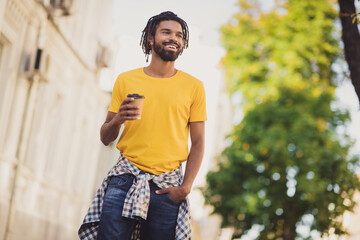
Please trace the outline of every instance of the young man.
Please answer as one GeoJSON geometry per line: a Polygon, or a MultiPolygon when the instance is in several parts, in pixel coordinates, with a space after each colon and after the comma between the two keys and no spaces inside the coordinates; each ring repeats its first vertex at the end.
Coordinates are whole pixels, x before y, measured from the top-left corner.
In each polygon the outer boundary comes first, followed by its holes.
{"type": "Polygon", "coordinates": [[[204,150],[204,122],[206,118],[205,94],[202,82],[191,76],[175,68],[174,64],[176,59],[188,45],[188,28],[186,22],[171,12],[164,12],[149,19],[147,25],[143,31],[142,38],[140,43],[146,56],[152,55],[151,61],[148,66],[120,74],[115,83],[110,106],[105,122],[101,128],[101,140],[106,146],[118,137],[120,127],[124,124],[124,128],[117,146],[120,152],[120,157],[117,163],[110,171],[99,190],[79,231],[79,238],[84,239],[114,239],[125,240],[129,239],[156,240],[190,239],[191,228],[187,197],[191,190],[192,185],[201,163],[204,150]],[[134,93],[145,96],[140,119],[139,115],[141,109],[134,104],[134,98],[126,96],[134,93]],[[184,177],[181,171],[181,164],[187,160],[184,177]],[[188,153],[188,143],[189,131],[191,140],[191,149],[188,153]]]}

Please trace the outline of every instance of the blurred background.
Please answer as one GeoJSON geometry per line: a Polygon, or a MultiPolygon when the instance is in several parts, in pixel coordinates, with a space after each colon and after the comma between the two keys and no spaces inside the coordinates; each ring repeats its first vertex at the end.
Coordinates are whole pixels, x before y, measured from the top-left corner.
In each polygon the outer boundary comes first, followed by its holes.
{"type": "MultiPolygon", "coordinates": [[[[338,239],[346,230],[349,234],[342,239],[360,239],[360,210],[356,203],[360,202],[358,177],[360,146],[360,122],[359,99],[354,88],[356,84],[355,73],[350,72],[344,56],[344,43],[341,38],[344,25],[339,18],[341,1],[249,0],[185,0],[181,1],[143,0],[0,0],[0,239],[8,240],[77,239],[77,231],[96,191],[107,172],[117,160],[118,152],[113,143],[106,147],[100,143],[99,132],[106,115],[114,82],[119,73],[147,65],[139,43],[142,31],[150,17],[167,10],[173,11],[188,23],[190,32],[190,44],[176,63],[176,67],[204,81],[207,98],[206,147],[204,160],[190,197],[194,240],[261,239],[338,239]]],[[[360,57],[355,54],[360,51],[356,10],[345,8],[344,16],[356,28],[352,30],[355,65],[360,68],[360,57]]],[[[359,6],[359,1],[346,1],[355,8],[359,6]]]]}

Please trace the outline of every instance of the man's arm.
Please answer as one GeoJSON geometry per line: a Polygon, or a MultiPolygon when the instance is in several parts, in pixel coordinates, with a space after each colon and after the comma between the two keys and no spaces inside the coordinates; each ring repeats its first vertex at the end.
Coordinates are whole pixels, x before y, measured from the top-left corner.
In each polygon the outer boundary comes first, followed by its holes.
{"type": "Polygon", "coordinates": [[[134,105],[130,105],[129,102],[130,103],[135,99],[133,98],[126,98],[120,105],[118,113],[116,113],[108,111],[108,113],[105,121],[100,130],[100,137],[103,144],[107,146],[110,143],[116,139],[119,133],[120,128],[123,123],[128,120],[134,120],[138,119],[139,111],[139,107],[134,105]]]}
{"type": "Polygon", "coordinates": [[[185,171],[183,182],[180,186],[157,190],[156,193],[159,194],[163,194],[168,193],[171,199],[179,202],[185,199],[190,192],[192,187],[192,185],[199,170],[202,160],[204,154],[205,136],[205,122],[190,122],[190,127],[191,147],[186,166],[185,171]]]}

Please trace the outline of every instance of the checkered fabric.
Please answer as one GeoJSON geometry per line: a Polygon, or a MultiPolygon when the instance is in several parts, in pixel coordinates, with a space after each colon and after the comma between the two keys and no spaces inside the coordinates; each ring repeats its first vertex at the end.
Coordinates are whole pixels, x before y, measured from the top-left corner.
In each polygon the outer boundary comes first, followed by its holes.
{"type": "MultiPolygon", "coordinates": [[[[111,177],[128,173],[132,174],[137,178],[135,178],[132,186],[128,192],[124,203],[122,216],[134,219],[138,219],[141,218],[146,220],[148,207],[150,200],[150,190],[149,181],[151,180],[160,188],[166,188],[175,186],[179,186],[182,182],[183,177],[181,167],[170,172],[159,175],[153,175],[142,171],[135,166],[123,156],[121,155],[116,165],[111,169],[99,188],[84,220],[78,232],[79,238],[83,240],[93,240],[97,239],[97,235],[104,196],[107,188],[108,183],[111,177]]],[[[191,227],[188,198],[181,202],[179,209],[176,228],[176,232],[175,236],[176,240],[191,240],[191,227]]],[[[139,222],[136,226],[131,238],[133,240],[140,240],[140,226],[139,222]]]]}

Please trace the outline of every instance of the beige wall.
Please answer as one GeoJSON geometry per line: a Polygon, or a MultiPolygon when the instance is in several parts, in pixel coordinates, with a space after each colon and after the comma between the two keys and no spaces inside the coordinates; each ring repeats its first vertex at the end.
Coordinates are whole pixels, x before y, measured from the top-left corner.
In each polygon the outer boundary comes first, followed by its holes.
{"type": "Polygon", "coordinates": [[[100,69],[96,63],[96,57],[100,46],[108,46],[111,42],[111,12],[112,1],[91,0],[75,0],[69,16],[61,16],[61,12],[57,11],[52,20],[48,20],[47,5],[43,6],[39,0],[0,0],[0,144],[0,240],[5,239],[6,229],[11,227],[7,239],[76,239],[76,233],[102,176],[112,162],[112,152],[109,148],[102,146],[99,140],[99,129],[106,115],[110,94],[102,91],[98,86],[100,69]],[[40,74],[34,74],[33,69],[37,47],[43,48],[40,74]],[[30,71],[24,71],[26,55],[30,57],[30,71]]]}

